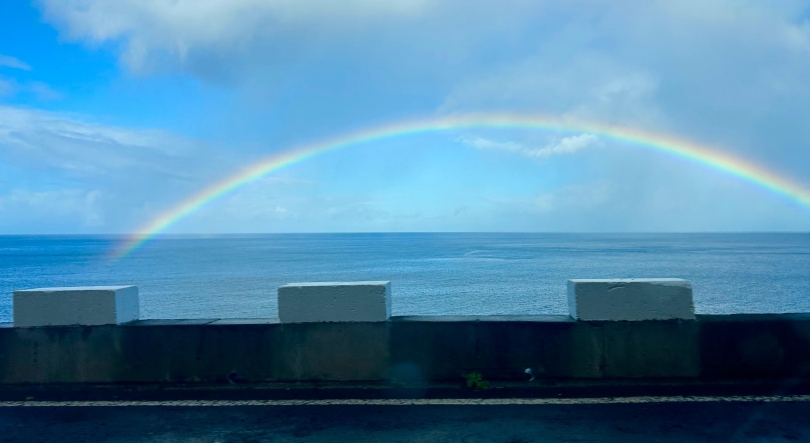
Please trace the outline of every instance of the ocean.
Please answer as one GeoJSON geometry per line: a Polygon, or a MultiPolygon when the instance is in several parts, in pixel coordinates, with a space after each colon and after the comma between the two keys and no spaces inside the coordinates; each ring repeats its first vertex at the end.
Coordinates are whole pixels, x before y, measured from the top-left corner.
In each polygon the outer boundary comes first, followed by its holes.
{"type": "Polygon", "coordinates": [[[393,315],[567,314],[566,281],[570,278],[677,277],[693,281],[696,309],[700,314],[810,312],[810,233],[687,234],[382,233],[378,234],[294,234],[183,236],[160,237],[119,261],[108,258],[122,238],[96,236],[0,236],[0,322],[11,322],[11,295],[14,290],[40,287],[135,284],[140,288],[142,318],[251,318],[276,316],[276,287],[290,282],[386,280],[392,281],[393,315]]]}

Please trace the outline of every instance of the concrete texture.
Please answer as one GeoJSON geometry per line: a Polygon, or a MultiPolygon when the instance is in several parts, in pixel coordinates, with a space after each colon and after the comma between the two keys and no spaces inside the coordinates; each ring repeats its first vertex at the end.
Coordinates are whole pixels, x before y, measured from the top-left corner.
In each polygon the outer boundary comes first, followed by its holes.
{"type": "Polygon", "coordinates": [[[810,315],[698,316],[697,321],[576,322],[567,316],[513,317],[396,317],[387,322],[278,323],[272,320],[144,320],[121,325],[47,327],[43,328],[0,328],[0,384],[43,383],[164,383],[369,382],[413,386],[435,382],[461,383],[465,374],[478,373],[489,381],[526,381],[525,369],[530,367],[538,380],[639,380],[810,379],[810,315]]]}
{"type": "Polygon", "coordinates": [[[79,443],[102,442],[225,442],[242,443],[266,441],[279,442],[475,442],[515,443],[568,441],[609,443],[616,442],[785,442],[810,441],[810,403],[744,403],[708,402],[695,403],[560,405],[442,406],[345,406],[135,407],[98,407],[0,408],[0,434],[7,443],[58,441],[79,443]]]}
{"type": "Polygon", "coordinates": [[[369,281],[361,282],[291,283],[278,288],[278,313],[281,323],[326,322],[380,322],[385,321],[391,316],[390,287],[390,282],[384,281],[369,281]]]}
{"type": "Polygon", "coordinates": [[[405,380],[458,380],[463,374],[477,372],[490,380],[522,380],[526,378],[525,369],[530,368],[537,378],[590,378],[595,379],[677,377],[696,377],[701,373],[698,345],[698,326],[694,324],[680,322],[598,323],[576,322],[565,316],[550,319],[545,315],[545,321],[501,321],[496,317],[464,322],[419,321],[419,317],[410,317],[405,322],[395,318],[391,323],[391,377],[405,380]]]}
{"type": "Polygon", "coordinates": [[[668,320],[674,319],[691,320],[695,317],[691,283],[683,279],[662,278],[658,279],[573,279],[568,281],[568,294],[569,314],[575,319],[587,321],[623,321],[668,320]]]}
{"type": "Polygon", "coordinates": [[[805,378],[810,376],[810,317],[806,314],[783,314],[781,315],[760,315],[700,316],[701,330],[699,347],[701,354],[702,372],[705,377],[714,379],[805,378]]]}
{"type": "Polygon", "coordinates": [[[120,326],[25,328],[0,329],[0,383],[118,383],[122,382],[219,383],[259,381],[337,380],[377,380],[386,378],[388,355],[388,339],[386,323],[321,323],[283,324],[263,322],[230,324],[213,321],[185,323],[169,320],[164,323],[149,320],[120,326]]]}
{"type": "Polygon", "coordinates": [[[27,327],[61,325],[93,325],[118,324],[139,319],[139,310],[138,289],[134,286],[95,286],[93,287],[44,288],[17,291],[13,292],[13,318],[15,327],[27,327]]]}

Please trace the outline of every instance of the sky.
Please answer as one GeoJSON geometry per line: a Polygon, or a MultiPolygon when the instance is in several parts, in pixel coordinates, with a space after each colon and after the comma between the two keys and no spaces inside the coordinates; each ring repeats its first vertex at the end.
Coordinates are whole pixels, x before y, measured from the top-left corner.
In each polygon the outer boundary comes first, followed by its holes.
{"type": "MultiPolygon", "coordinates": [[[[399,122],[476,113],[516,113],[612,125],[680,138],[744,160],[810,189],[810,1],[643,1],[307,0],[5,0],[0,6],[0,234],[133,234],[204,189],[266,159],[300,145],[399,122]]],[[[383,139],[320,154],[241,186],[169,225],[167,233],[347,232],[414,231],[631,232],[810,231],[810,207],[716,169],[589,132],[531,129],[459,128],[383,139]]]]}

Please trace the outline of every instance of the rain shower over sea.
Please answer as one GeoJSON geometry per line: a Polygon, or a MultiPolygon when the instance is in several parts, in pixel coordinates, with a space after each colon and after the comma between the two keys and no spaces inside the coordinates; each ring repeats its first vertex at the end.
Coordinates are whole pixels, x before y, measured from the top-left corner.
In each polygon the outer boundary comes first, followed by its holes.
{"type": "Polygon", "coordinates": [[[382,233],[378,234],[281,234],[201,236],[159,236],[133,253],[115,261],[110,254],[125,238],[90,236],[0,236],[0,322],[11,321],[11,292],[18,289],[54,286],[136,284],[141,292],[141,318],[251,318],[276,316],[276,287],[290,282],[384,280],[392,281],[394,315],[566,314],[566,280],[570,278],[675,277],[692,280],[697,313],[810,312],[810,233],[678,234],[534,234],[512,233],[382,233]]]}

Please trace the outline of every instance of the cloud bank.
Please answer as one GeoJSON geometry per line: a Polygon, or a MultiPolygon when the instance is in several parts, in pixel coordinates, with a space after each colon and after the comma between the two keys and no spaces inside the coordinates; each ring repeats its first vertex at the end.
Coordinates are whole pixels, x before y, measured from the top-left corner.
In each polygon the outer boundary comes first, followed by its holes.
{"type": "Polygon", "coordinates": [[[561,138],[543,146],[528,146],[522,143],[512,141],[504,142],[496,141],[476,136],[466,136],[459,139],[462,142],[481,150],[501,150],[522,155],[530,158],[543,160],[556,155],[563,155],[576,153],[586,148],[598,145],[600,143],[599,138],[592,134],[581,134],[578,135],[561,138]]]}
{"type": "Polygon", "coordinates": [[[112,2],[101,0],[45,0],[40,2],[45,19],[63,30],[69,38],[99,45],[109,41],[121,43],[121,60],[132,70],[143,73],[164,69],[166,65],[180,67],[196,63],[195,59],[228,58],[234,53],[250,57],[253,46],[269,40],[284,40],[288,45],[293,40],[310,38],[299,31],[305,30],[313,34],[329,33],[334,30],[349,31],[356,27],[400,17],[416,17],[430,6],[431,0],[397,0],[387,1],[365,0],[205,0],[200,1],[180,0],[127,0],[112,2]]]}

